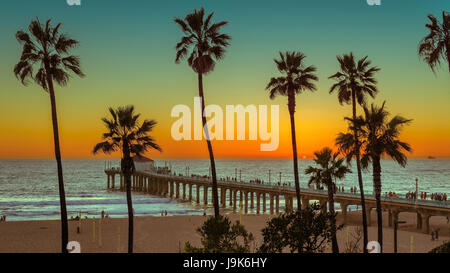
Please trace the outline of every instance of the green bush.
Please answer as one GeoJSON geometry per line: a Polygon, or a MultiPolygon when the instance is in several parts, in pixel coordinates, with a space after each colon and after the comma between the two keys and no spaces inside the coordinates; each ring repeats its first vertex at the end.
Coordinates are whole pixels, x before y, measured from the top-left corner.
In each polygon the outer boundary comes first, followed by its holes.
{"type": "MultiPolygon", "coordinates": [[[[280,253],[287,248],[292,253],[296,252],[301,253],[312,253],[323,252],[327,244],[331,242],[332,235],[331,220],[336,218],[336,214],[329,213],[323,213],[319,205],[313,204],[300,212],[296,211],[282,214],[274,218],[267,222],[267,226],[262,230],[263,242],[259,249],[260,253],[280,253]]],[[[338,231],[343,226],[338,226],[338,231]]]]}
{"type": "Polygon", "coordinates": [[[202,247],[198,248],[191,245],[189,241],[185,243],[184,252],[189,253],[246,253],[250,252],[250,244],[253,240],[253,235],[245,230],[246,229],[237,220],[235,224],[231,225],[231,221],[225,216],[220,216],[217,218],[213,217],[209,217],[197,231],[200,234],[202,247]]]}
{"type": "Polygon", "coordinates": [[[437,247],[431,250],[429,253],[450,253],[450,241],[448,241],[446,242],[440,246],[437,247]]]}

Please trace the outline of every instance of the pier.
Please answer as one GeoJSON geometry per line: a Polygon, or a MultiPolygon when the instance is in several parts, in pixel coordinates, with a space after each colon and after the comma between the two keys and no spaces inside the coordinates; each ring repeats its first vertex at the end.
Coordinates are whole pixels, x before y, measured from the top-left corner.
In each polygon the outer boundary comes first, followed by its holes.
{"type": "MultiPolygon", "coordinates": [[[[248,213],[249,209],[255,210],[257,214],[264,213],[279,214],[281,209],[291,212],[294,208],[294,200],[296,195],[294,187],[233,181],[219,179],[217,183],[219,204],[221,208],[239,209],[243,213],[248,213]],[[280,198],[284,198],[284,207],[280,206],[280,198]],[[270,206],[267,212],[267,202],[270,206]]],[[[147,171],[137,171],[131,177],[132,191],[155,195],[190,202],[194,202],[199,205],[208,205],[208,193],[212,185],[210,178],[206,177],[163,174],[147,171]]],[[[412,212],[417,214],[417,228],[428,234],[430,230],[430,217],[435,216],[450,217],[450,202],[412,199],[395,199],[382,196],[382,208],[389,213],[388,226],[392,226],[401,212],[412,212]]],[[[339,203],[345,224],[347,220],[348,206],[353,205],[361,205],[360,195],[356,193],[337,192],[334,196],[335,203],[339,203]]],[[[306,188],[301,188],[301,204],[303,208],[313,201],[318,201],[326,211],[328,198],[326,191],[306,188]]],[[[119,168],[109,168],[105,170],[107,177],[107,189],[125,191],[125,180],[119,168]]],[[[371,212],[376,208],[376,201],[374,196],[365,194],[368,225],[371,224],[372,216],[371,212]]]]}

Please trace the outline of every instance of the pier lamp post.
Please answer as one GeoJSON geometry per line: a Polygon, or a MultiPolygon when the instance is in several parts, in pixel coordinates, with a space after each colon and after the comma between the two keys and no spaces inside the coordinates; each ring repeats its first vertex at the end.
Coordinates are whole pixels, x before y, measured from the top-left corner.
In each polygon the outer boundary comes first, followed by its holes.
{"type": "Polygon", "coordinates": [[[240,177],[239,182],[242,182],[242,171],[240,168],[239,173],[239,179],[240,177]]]}
{"type": "Polygon", "coordinates": [[[271,183],[271,171],[269,168],[269,174],[268,179],[270,185],[271,183]]]}
{"type": "Polygon", "coordinates": [[[418,178],[416,178],[416,189],[415,202],[416,206],[418,203],[419,192],[418,189],[418,178]]]}
{"type": "Polygon", "coordinates": [[[237,168],[235,168],[235,179],[237,182],[237,168]]]}
{"type": "Polygon", "coordinates": [[[279,175],[279,182],[281,186],[281,180],[282,172],[280,172],[279,175]]]}
{"type": "Polygon", "coordinates": [[[403,224],[407,222],[405,221],[399,221],[395,220],[394,223],[394,253],[397,253],[397,234],[398,224],[403,224]]]}

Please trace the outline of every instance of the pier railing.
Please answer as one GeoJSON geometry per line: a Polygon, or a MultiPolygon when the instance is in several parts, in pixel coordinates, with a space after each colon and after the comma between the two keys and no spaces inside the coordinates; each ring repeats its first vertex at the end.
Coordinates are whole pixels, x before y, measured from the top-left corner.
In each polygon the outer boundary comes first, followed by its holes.
{"type": "MultiPolygon", "coordinates": [[[[263,199],[262,210],[266,212],[266,200],[268,196],[270,203],[270,214],[279,213],[280,203],[280,197],[284,198],[284,207],[286,211],[293,210],[293,204],[296,196],[295,188],[287,183],[281,184],[276,184],[260,182],[252,182],[232,180],[220,178],[217,182],[218,190],[220,190],[220,203],[222,207],[226,207],[227,201],[227,193],[229,192],[228,204],[236,210],[238,202],[247,214],[248,209],[248,199],[250,195],[250,208],[255,208],[254,201],[256,201],[256,213],[260,212],[260,199],[263,199]],[[237,200],[238,192],[240,198],[237,200]]],[[[200,190],[203,186],[203,204],[208,205],[208,188],[212,187],[210,177],[197,175],[185,176],[180,174],[176,175],[170,173],[157,173],[149,171],[136,171],[132,177],[132,189],[135,191],[149,193],[171,198],[194,201],[192,188],[196,186],[196,203],[200,204],[200,190]],[[180,193],[182,187],[182,196],[180,193]]],[[[445,201],[402,198],[394,198],[381,196],[382,209],[389,212],[389,222],[390,226],[397,219],[400,212],[417,212],[417,228],[429,233],[429,217],[434,216],[450,216],[450,202],[445,201]]],[[[327,210],[328,195],[326,190],[307,188],[301,188],[301,203],[302,207],[308,204],[312,200],[318,200],[323,209],[327,210]]],[[[357,192],[344,192],[338,191],[334,196],[335,202],[340,204],[341,212],[346,220],[348,205],[361,205],[360,194],[357,192]]],[[[120,177],[120,190],[125,190],[123,176],[119,168],[108,168],[104,170],[108,177],[108,188],[115,189],[114,180],[117,173],[120,177]],[[110,187],[110,179],[112,179],[112,187],[110,187]]],[[[367,215],[369,224],[371,212],[376,206],[375,196],[371,194],[365,194],[367,215]]]]}

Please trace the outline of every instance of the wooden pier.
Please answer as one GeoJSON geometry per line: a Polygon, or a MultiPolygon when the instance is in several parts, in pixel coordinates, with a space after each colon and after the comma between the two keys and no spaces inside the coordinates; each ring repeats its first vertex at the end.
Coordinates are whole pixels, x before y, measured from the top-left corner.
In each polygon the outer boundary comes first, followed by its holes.
{"type": "MultiPolygon", "coordinates": [[[[295,191],[293,187],[232,181],[217,180],[219,203],[222,208],[230,207],[235,211],[238,209],[245,213],[252,209],[258,214],[267,212],[267,201],[269,204],[269,214],[280,214],[280,197],[284,198],[284,210],[288,211],[294,208],[295,191]]],[[[172,175],[168,174],[159,174],[152,172],[135,172],[132,176],[132,191],[139,192],[201,204],[208,205],[208,191],[213,185],[208,177],[172,175]],[[195,193],[192,192],[195,186],[195,193]]],[[[430,233],[429,219],[433,216],[450,217],[450,202],[408,199],[397,199],[382,197],[382,209],[389,212],[389,226],[393,225],[401,212],[412,212],[417,213],[417,228],[425,233],[430,233]]],[[[302,207],[307,206],[312,201],[317,200],[326,210],[327,198],[327,192],[322,190],[306,189],[301,188],[301,199],[302,207]]],[[[359,194],[338,192],[334,198],[335,202],[340,204],[345,224],[347,220],[348,205],[361,205],[359,194]]],[[[125,187],[123,176],[118,168],[112,168],[105,170],[108,189],[124,191],[125,187]],[[116,188],[116,176],[120,177],[116,188]]],[[[369,226],[371,223],[371,211],[376,208],[376,202],[374,196],[366,194],[366,207],[369,226]]]]}

